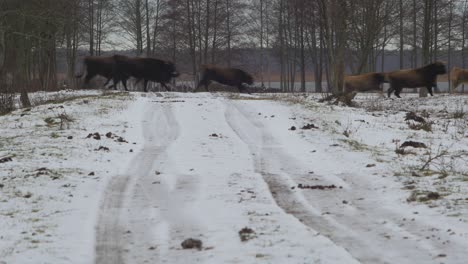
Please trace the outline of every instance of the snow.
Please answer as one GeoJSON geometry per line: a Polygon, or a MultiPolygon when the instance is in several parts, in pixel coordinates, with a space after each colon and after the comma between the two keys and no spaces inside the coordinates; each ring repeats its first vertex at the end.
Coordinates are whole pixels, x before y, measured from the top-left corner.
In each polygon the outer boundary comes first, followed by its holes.
{"type": "Polygon", "coordinates": [[[30,112],[21,110],[0,118],[2,140],[0,155],[14,155],[13,162],[4,163],[0,172],[1,182],[4,186],[1,190],[1,215],[2,229],[0,243],[1,261],[8,263],[38,263],[39,258],[44,263],[76,263],[76,260],[88,260],[83,263],[91,262],[94,254],[94,225],[99,206],[99,201],[108,179],[126,165],[130,150],[139,151],[140,113],[145,104],[137,104],[133,97],[126,94],[113,94],[101,97],[97,93],[82,92],[73,96],[83,98],[58,104],[50,104],[34,107],[30,112]],[[47,126],[43,119],[49,117],[53,118],[64,112],[75,120],[68,128],[60,129],[59,125],[47,126]],[[103,135],[108,132],[123,136],[130,142],[136,142],[137,145],[116,142],[103,135]],[[88,134],[96,132],[103,134],[101,140],[86,138],[88,134]],[[101,146],[109,147],[111,152],[94,151],[101,146]],[[45,168],[44,175],[40,175],[40,168],[45,168]],[[28,193],[32,194],[30,198],[23,198],[28,193]]]}
{"type": "Polygon", "coordinates": [[[418,98],[405,94],[403,99],[391,100],[368,94],[358,95],[356,107],[334,106],[316,102],[319,96],[298,94],[262,95],[242,95],[218,93],[128,93],[89,91],[69,91],[56,94],[35,94],[33,98],[54,97],[59,103],[35,106],[30,111],[20,110],[0,117],[0,157],[12,155],[13,161],[0,164],[0,222],[0,263],[320,263],[465,263],[468,245],[467,196],[468,172],[467,95],[437,95],[431,98],[418,98]],[[404,119],[409,110],[424,116],[432,125],[432,131],[412,130],[404,119]],[[407,155],[396,154],[395,149],[406,140],[424,142],[429,149],[406,148],[407,155]],[[180,243],[188,238],[201,239],[203,250],[183,250],[180,243]],[[64,113],[75,120],[68,125],[46,124],[46,117],[58,121],[57,116],[64,113]],[[246,226],[256,232],[249,241],[241,241],[238,232],[246,226]],[[408,201],[409,196],[422,197],[430,191],[439,193],[439,199],[408,201]],[[420,170],[427,160],[442,151],[447,153],[429,163],[429,170],[420,170]],[[89,133],[101,133],[101,139],[86,138],[89,133]],[[304,189],[300,187],[334,186],[329,189],[304,189]],[[308,123],[319,127],[308,130],[300,129],[308,123]],[[117,135],[107,139],[107,131],[117,135]],[[110,151],[94,151],[102,146],[110,151]],[[118,136],[129,142],[118,142],[118,136]]]}

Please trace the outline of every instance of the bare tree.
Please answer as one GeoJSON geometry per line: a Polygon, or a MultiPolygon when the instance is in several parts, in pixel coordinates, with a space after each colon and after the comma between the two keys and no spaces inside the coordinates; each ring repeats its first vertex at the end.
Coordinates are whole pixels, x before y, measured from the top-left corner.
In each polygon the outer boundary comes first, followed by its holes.
{"type": "Polygon", "coordinates": [[[324,0],[319,0],[318,4],[321,15],[321,25],[324,29],[324,41],[327,52],[327,62],[330,74],[330,79],[329,86],[331,89],[332,93],[336,94],[342,92],[344,80],[345,61],[344,63],[347,35],[347,29],[348,15],[352,7],[352,1],[324,0]]]}

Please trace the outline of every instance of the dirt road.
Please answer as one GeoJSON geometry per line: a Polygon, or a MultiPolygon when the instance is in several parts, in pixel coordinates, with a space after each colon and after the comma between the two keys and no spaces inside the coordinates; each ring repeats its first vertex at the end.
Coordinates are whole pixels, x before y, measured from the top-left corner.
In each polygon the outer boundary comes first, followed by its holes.
{"type": "Polygon", "coordinates": [[[370,170],[363,171],[351,165],[356,161],[347,159],[351,155],[357,159],[370,159],[367,153],[354,153],[350,150],[316,153],[314,141],[333,143],[333,136],[323,132],[305,136],[287,130],[297,115],[288,105],[273,101],[257,100],[233,100],[220,96],[202,93],[171,95],[148,98],[143,127],[144,148],[133,160],[125,172],[112,178],[102,201],[96,230],[95,263],[381,263],[466,263],[468,238],[466,224],[406,203],[403,199],[399,184],[386,175],[370,170]],[[185,238],[196,238],[203,241],[203,250],[182,250],[180,244],[185,238]],[[255,232],[251,240],[242,242],[237,232],[244,227],[252,228],[255,232]],[[336,173],[322,174],[320,168],[327,172],[336,167],[336,173]]]}

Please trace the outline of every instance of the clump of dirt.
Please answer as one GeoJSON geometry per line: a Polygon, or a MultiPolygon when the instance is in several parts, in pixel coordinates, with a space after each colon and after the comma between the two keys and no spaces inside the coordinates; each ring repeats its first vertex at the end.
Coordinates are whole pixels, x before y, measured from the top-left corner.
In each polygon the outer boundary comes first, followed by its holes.
{"type": "Polygon", "coordinates": [[[108,152],[111,150],[107,147],[101,146],[97,149],[94,150],[97,151],[104,151],[108,152]]]}
{"type": "Polygon", "coordinates": [[[427,147],[424,143],[413,141],[406,141],[402,144],[401,144],[400,148],[410,147],[417,148],[427,148],[427,147]]]}
{"type": "Polygon", "coordinates": [[[6,157],[0,158],[0,163],[4,163],[13,161],[12,157],[8,157],[10,156],[6,157]]]}
{"type": "Polygon", "coordinates": [[[117,142],[122,143],[128,143],[128,141],[124,139],[124,138],[117,135],[111,132],[109,132],[104,135],[109,139],[116,139],[113,141],[117,142]]]}
{"type": "Polygon", "coordinates": [[[101,140],[101,137],[99,133],[97,132],[93,133],[87,134],[89,135],[85,138],[92,138],[96,140],[101,140]]]}
{"type": "Polygon", "coordinates": [[[185,240],[181,243],[182,248],[185,249],[196,249],[201,250],[202,248],[202,241],[198,239],[189,238],[185,240]]]}
{"type": "Polygon", "coordinates": [[[318,129],[320,127],[315,126],[315,124],[308,124],[304,125],[301,129],[306,130],[314,129],[318,129]]]}
{"type": "Polygon", "coordinates": [[[128,143],[128,141],[126,141],[123,137],[119,137],[114,141],[121,143],[128,143]]]}
{"type": "Polygon", "coordinates": [[[250,240],[256,237],[255,232],[253,229],[247,227],[243,227],[238,233],[239,233],[240,240],[243,242],[250,240]]]}
{"type": "Polygon", "coordinates": [[[160,103],[182,103],[186,101],[182,100],[160,100],[158,101],[153,101],[151,102],[160,103]]]}
{"type": "Polygon", "coordinates": [[[420,123],[412,123],[408,122],[408,125],[410,129],[415,130],[423,130],[428,132],[432,132],[432,123],[428,122],[420,123]]]}
{"type": "Polygon", "coordinates": [[[49,176],[51,180],[57,180],[61,178],[61,176],[60,174],[49,169],[45,167],[41,167],[34,171],[32,173],[25,176],[26,177],[33,176],[31,177],[37,178],[41,176],[49,176]]]}
{"type": "Polygon", "coordinates": [[[52,110],[57,108],[60,109],[64,109],[64,106],[63,105],[60,105],[56,106],[52,106],[48,108],[48,110],[52,110]]]}
{"type": "Polygon", "coordinates": [[[308,185],[298,184],[297,188],[302,189],[314,189],[323,190],[334,189],[338,188],[342,189],[342,186],[338,187],[337,186],[333,184],[331,185],[308,185]]]}
{"type": "Polygon", "coordinates": [[[42,168],[37,169],[35,175],[37,177],[43,175],[48,175],[48,169],[44,167],[40,167],[42,168]]]}
{"type": "Polygon", "coordinates": [[[354,102],[352,101],[357,94],[357,92],[353,91],[354,92],[344,93],[332,94],[325,97],[319,100],[320,103],[326,102],[330,102],[328,103],[335,105],[343,104],[347,106],[355,106],[354,102]]]}
{"type": "Polygon", "coordinates": [[[419,116],[414,112],[408,112],[405,117],[405,121],[413,120],[414,121],[421,123],[426,123],[426,121],[423,117],[419,116]]]}
{"type": "Polygon", "coordinates": [[[405,117],[405,121],[407,121],[408,127],[413,130],[423,130],[429,132],[433,131],[432,130],[432,122],[428,122],[422,117],[413,112],[408,112],[405,117]],[[417,123],[409,122],[411,121],[415,121],[417,123]]]}
{"type": "Polygon", "coordinates": [[[441,198],[441,196],[438,192],[426,191],[420,191],[416,190],[411,193],[410,197],[407,198],[407,202],[416,202],[414,201],[421,202],[426,202],[432,200],[437,200],[441,198]]]}

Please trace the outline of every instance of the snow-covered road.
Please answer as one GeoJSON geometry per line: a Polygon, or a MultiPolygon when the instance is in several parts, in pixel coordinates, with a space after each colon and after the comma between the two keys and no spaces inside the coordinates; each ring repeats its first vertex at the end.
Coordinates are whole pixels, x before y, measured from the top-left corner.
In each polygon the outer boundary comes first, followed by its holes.
{"type": "MultiPolygon", "coordinates": [[[[295,114],[287,105],[272,101],[256,100],[234,100],[208,94],[168,95],[146,103],[143,127],[145,142],[142,152],[133,159],[126,173],[111,180],[102,204],[97,232],[96,263],[352,263],[465,263],[467,254],[468,242],[466,223],[440,215],[415,212],[423,209],[402,203],[398,183],[370,169],[364,172],[355,163],[360,159],[373,162],[367,153],[329,152],[288,130],[295,114]],[[180,244],[187,238],[201,239],[204,250],[182,250],[180,244]],[[244,226],[255,230],[255,239],[241,243],[238,233],[244,226]],[[299,184],[303,186],[337,186],[330,189],[300,189],[299,184]],[[336,168],[336,174],[321,174],[320,170],[328,171],[327,165],[336,168]],[[318,148],[322,154],[315,154],[318,148]]],[[[316,138],[330,146],[334,136],[317,133],[316,138]]]]}
{"type": "MultiPolygon", "coordinates": [[[[468,210],[466,164],[453,159],[453,175],[442,177],[434,168],[431,176],[421,177],[412,173],[420,158],[429,155],[421,151],[407,157],[395,153],[395,139],[416,139],[434,144],[440,142],[457,143],[455,150],[467,149],[466,119],[454,119],[447,125],[437,118],[431,134],[404,130],[403,112],[368,112],[362,108],[332,107],[317,103],[312,99],[285,95],[273,96],[197,93],[134,93],[109,95],[68,102],[59,107],[40,106],[28,112],[17,111],[0,119],[0,128],[5,140],[0,143],[0,155],[13,154],[13,162],[2,163],[0,220],[4,224],[0,234],[0,264],[22,263],[171,263],[461,263],[465,263],[468,256],[468,210]],[[77,119],[70,129],[42,125],[44,119],[58,108],[77,119]],[[408,203],[407,198],[418,190],[437,190],[441,195],[435,199],[408,203]],[[183,249],[180,243],[189,238],[198,239],[203,243],[200,249],[183,249]],[[44,150],[36,154],[20,139],[31,135],[38,140],[35,146],[44,150]],[[102,139],[96,140],[86,134],[100,131],[102,139]],[[252,230],[251,234],[239,235],[243,228],[252,230]],[[314,123],[307,130],[301,127],[314,123]]],[[[451,97],[431,99],[447,105],[468,99],[451,97]]],[[[410,99],[400,99],[401,104],[415,103],[410,99]]]]}

